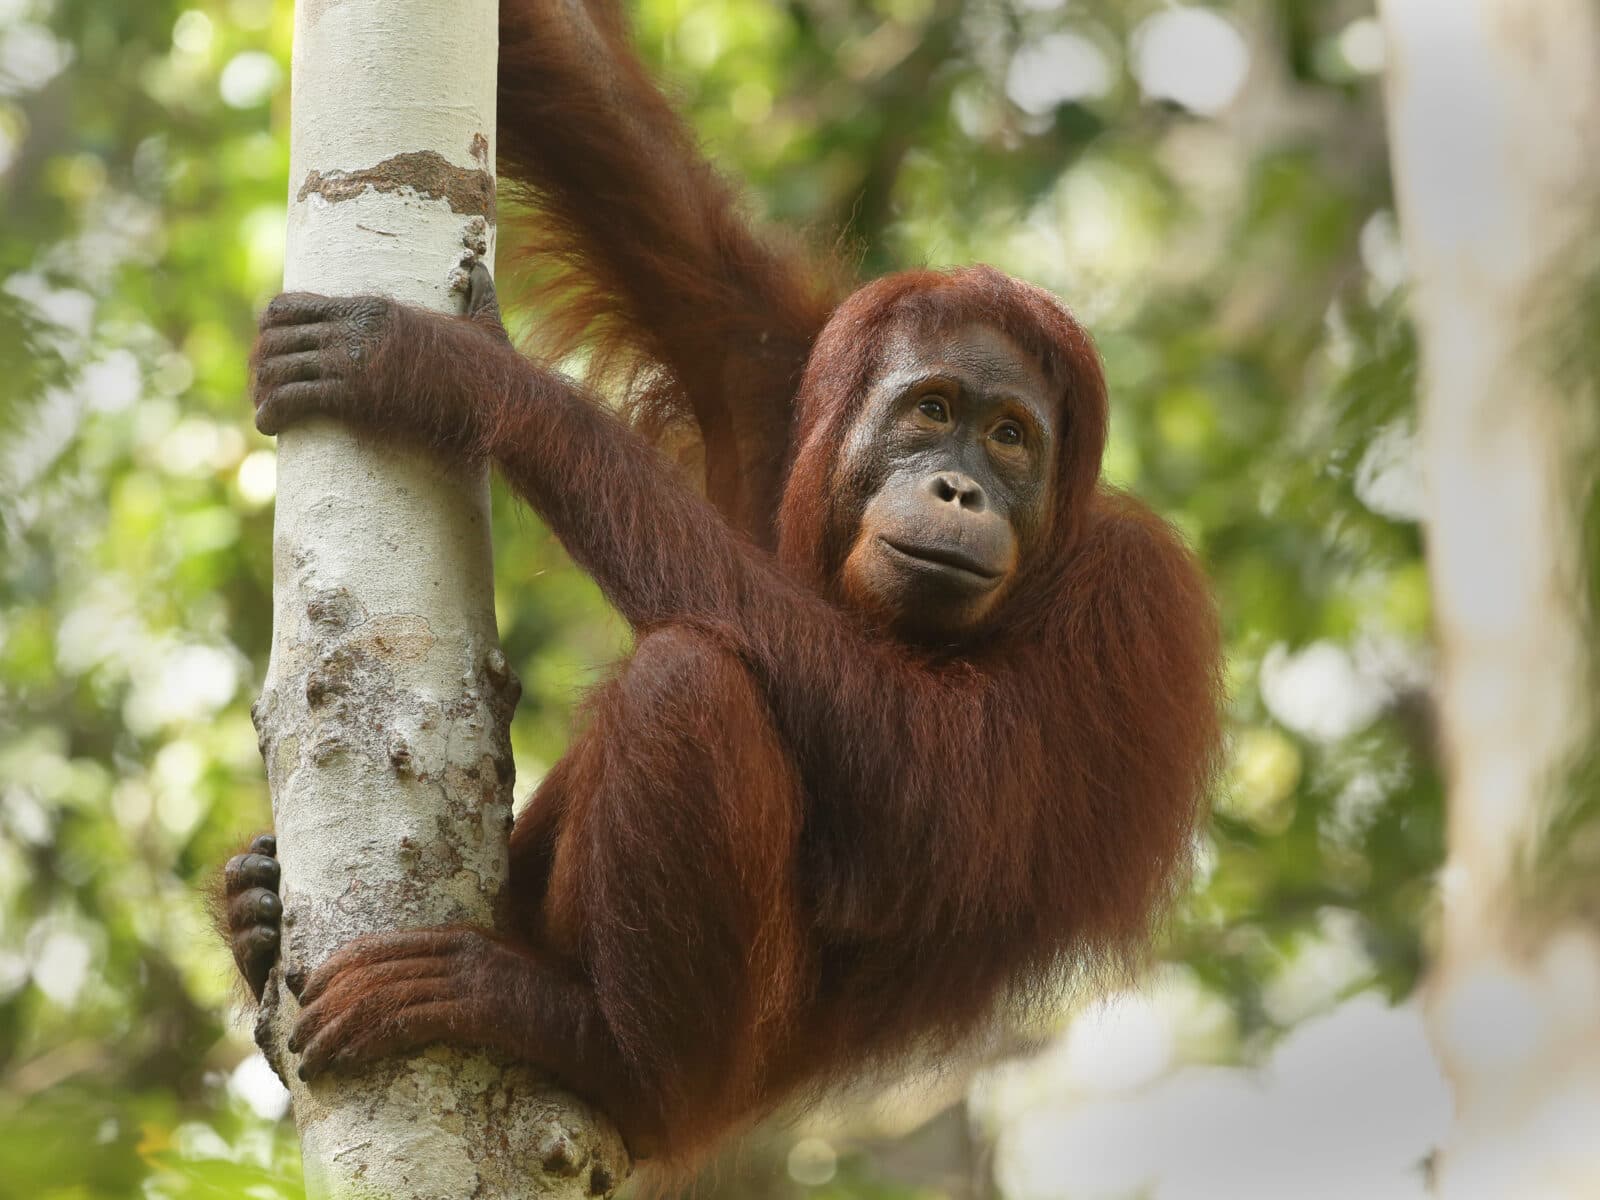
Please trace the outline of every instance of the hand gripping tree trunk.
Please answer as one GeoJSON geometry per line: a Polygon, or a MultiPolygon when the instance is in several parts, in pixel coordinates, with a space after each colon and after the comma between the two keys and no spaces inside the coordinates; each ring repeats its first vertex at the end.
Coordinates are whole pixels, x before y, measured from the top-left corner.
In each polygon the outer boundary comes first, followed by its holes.
{"type": "Polygon", "coordinates": [[[1435,1167],[1440,1197],[1594,1197],[1600,1192],[1600,942],[1591,916],[1600,892],[1588,878],[1576,919],[1563,919],[1537,864],[1552,850],[1547,835],[1576,749],[1595,715],[1583,626],[1574,448],[1592,443],[1594,394],[1556,375],[1558,335],[1582,268],[1592,269],[1600,173],[1600,10],[1591,0],[1384,0],[1390,47],[1389,109],[1394,172],[1423,353],[1422,446],[1428,489],[1427,535],[1440,661],[1438,704],[1449,787],[1449,861],[1443,876],[1439,956],[1428,986],[1430,1028],[1457,1095],[1457,1121],[1435,1167]]]}
{"type": "MultiPolygon", "coordinates": [[[[309,1194],[316,1197],[585,1197],[606,1193],[624,1175],[625,1154],[609,1125],[523,1069],[441,1047],[352,1076],[298,1083],[285,1043],[298,1005],[282,984],[285,971],[312,969],[343,941],[362,932],[453,922],[494,923],[506,880],[512,773],[507,727],[518,688],[496,644],[486,481],[318,421],[280,438],[274,561],[274,639],[267,685],[255,712],[272,791],[285,905],[283,954],[262,1005],[256,1038],[293,1092],[309,1194]]],[[[494,214],[493,158],[497,13],[494,0],[302,0],[296,9],[287,288],[337,294],[376,292],[439,309],[459,309],[465,262],[491,251],[494,214]]]]}

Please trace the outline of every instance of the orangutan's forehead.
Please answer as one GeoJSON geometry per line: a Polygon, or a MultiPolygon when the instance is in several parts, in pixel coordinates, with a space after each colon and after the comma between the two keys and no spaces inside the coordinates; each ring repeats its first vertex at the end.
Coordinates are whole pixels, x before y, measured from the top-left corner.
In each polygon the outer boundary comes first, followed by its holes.
{"type": "Polygon", "coordinates": [[[890,328],[878,355],[878,381],[945,369],[953,373],[982,380],[990,385],[1048,395],[1052,390],[1043,364],[1017,341],[995,326],[976,322],[947,327],[920,327],[906,323],[890,328]]]}

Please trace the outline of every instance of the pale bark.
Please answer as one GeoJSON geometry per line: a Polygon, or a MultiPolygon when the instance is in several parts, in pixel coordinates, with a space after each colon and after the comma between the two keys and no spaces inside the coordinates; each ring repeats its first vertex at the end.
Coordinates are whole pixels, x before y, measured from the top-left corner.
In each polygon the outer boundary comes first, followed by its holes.
{"type": "Polygon", "coordinates": [[[1588,434],[1585,399],[1554,377],[1551,335],[1600,203],[1600,10],[1589,0],[1387,0],[1382,4],[1390,48],[1389,110],[1394,173],[1423,353],[1422,444],[1428,488],[1427,537],[1440,665],[1437,697],[1449,785],[1448,864],[1443,876],[1439,956],[1427,989],[1433,1037],[1455,1088],[1458,1118],[1437,1163],[1438,1193],[1446,1198],[1600,1196],[1600,947],[1592,929],[1553,920],[1528,869],[1575,745],[1594,716],[1588,691],[1576,535],[1577,488],[1570,472],[1573,447],[1588,434]]]}
{"type": "MultiPolygon", "coordinates": [[[[623,1149],[607,1123],[526,1070],[440,1047],[348,1077],[299,1084],[284,1043],[298,1006],[282,985],[284,968],[313,968],[344,940],[363,932],[455,922],[493,924],[506,880],[512,773],[507,729],[517,687],[498,648],[493,610],[487,481],[319,421],[280,437],[274,563],[274,645],[257,719],[272,792],[286,908],[283,959],[269,984],[257,1038],[292,1090],[310,1196],[403,1198],[592,1196],[608,1191],[625,1174],[623,1149]]],[[[442,310],[460,311],[463,255],[491,253],[497,12],[492,0],[302,0],[296,11],[286,288],[336,294],[375,292],[442,310]]]]}

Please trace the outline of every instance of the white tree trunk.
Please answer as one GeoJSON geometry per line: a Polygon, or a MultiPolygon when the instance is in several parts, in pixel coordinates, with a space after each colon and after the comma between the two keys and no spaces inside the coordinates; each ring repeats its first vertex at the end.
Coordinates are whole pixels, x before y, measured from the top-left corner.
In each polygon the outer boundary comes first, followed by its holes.
{"type": "Polygon", "coordinates": [[[1422,446],[1429,492],[1427,534],[1441,670],[1437,695],[1449,785],[1449,857],[1443,878],[1440,954],[1428,989],[1434,1040],[1455,1086],[1458,1117],[1435,1176],[1443,1197],[1592,1197],[1600,1194],[1600,947],[1592,930],[1552,922],[1527,871],[1566,764],[1594,709],[1586,685],[1572,452],[1584,435],[1584,399],[1567,394],[1552,376],[1552,334],[1600,204],[1600,9],[1590,0],[1383,0],[1390,53],[1389,111],[1394,172],[1423,352],[1422,446]]]}
{"type": "MultiPolygon", "coordinates": [[[[495,923],[506,878],[512,771],[507,729],[517,687],[496,644],[486,481],[318,421],[280,437],[274,559],[274,646],[257,719],[272,792],[286,910],[282,964],[269,983],[257,1038],[293,1091],[309,1195],[427,1200],[460,1197],[580,1197],[606,1193],[624,1174],[625,1157],[611,1127],[525,1070],[445,1048],[306,1087],[283,1045],[298,1006],[282,985],[283,968],[312,969],[343,941],[362,932],[454,922],[495,923]]],[[[296,10],[286,288],[336,294],[375,292],[442,310],[460,311],[463,255],[491,253],[497,9],[494,0],[301,0],[296,10]]]]}

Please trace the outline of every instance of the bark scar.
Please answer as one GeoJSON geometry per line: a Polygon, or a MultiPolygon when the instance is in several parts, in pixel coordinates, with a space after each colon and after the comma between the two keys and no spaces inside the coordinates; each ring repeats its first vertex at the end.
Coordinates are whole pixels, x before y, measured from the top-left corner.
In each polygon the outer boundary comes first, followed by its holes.
{"type": "MultiPolygon", "coordinates": [[[[425,198],[446,200],[453,212],[481,216],[493,223],[495,216],[496,186],[494,176],[486,166],[474,169],[457,166],[436,151],[422,150],[394,155],[370,167],[351,170],[309,170],[295,198],[301,202],[316,193],[332,204],[357,198],[368,190],[389,193],[406,190],[425,198]]],[[[475,155],[482,162],[486,156],[475,155]]]]}

